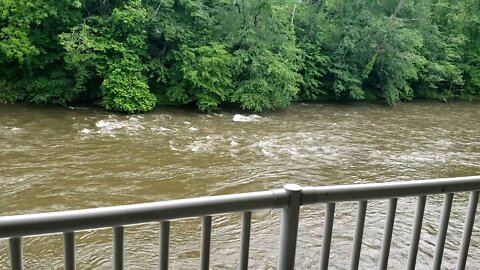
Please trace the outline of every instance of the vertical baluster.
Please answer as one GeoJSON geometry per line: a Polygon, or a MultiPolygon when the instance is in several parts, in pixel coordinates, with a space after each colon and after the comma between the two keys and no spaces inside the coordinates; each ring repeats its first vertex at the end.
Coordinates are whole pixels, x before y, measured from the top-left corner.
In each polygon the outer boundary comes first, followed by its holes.
{"type": "Polygon", "coordinates": [[[351,261],[351,265],[350,269],[353,270],[357,270],[359,265],[359,261],[361,248],[364,229],[365,219],[366,215],[367,201],[359,201],[357,213],[357,217],[354,237],[353,242],[353,248],[351,261]]]}
{"type": "Polygon", "coordinates": [[[11,269],[14,270],[20,270],[23,268],[22,257],[22,251],[21,238],[10,238],[9,241],[9,249],[10,255],[11,269]]]}
{"type": "Polygon", "coordinates": [[[465,269],[467,257],[468,257],[468,251],[470,243],[472,231],[475,219],[476,210],[478,202],[479,196],[479,191],[472,191],[470,195],[466,217],[464,225],[462,240],[459,252],[459,255],[457,265],[457,270],[461,270],[465,269]]]}
{"type": "Polygon", "coordinates": [[[203,270],[208,270],[209,268],[210,253],[211,235],[212,216],[204,216],[202,219],[202,229],[201,250],[201,255],[200,253],[201,258],[200,269],[203,270]]]}
{"type": "Polygon", "coordinates": [[[320,270],[324,270],[328,269],[330,251],[332,234],[334,218],[335,208],[335,203],[327,203],[326,208],[325,218],[324,231],[322,242],[322,247],[320,265],[320,270]]]}
{"type": "Polygon", "coordinates": [[[113,243],[114,251],[113,249],[114,265],[114,269],[117,270],[122,270],[124,266],[124,227],[120,226],[118,227],[114,227],[113,230],[113,243]]]}
{"type": "Polygon", "coordinates": [[[418,243],[420,239],[420,235],[422,228],[423,216],[425,212],[425,205],[427,197],[425,196],[419,196],[417,199],[417,208],[415,211],[415,216],[413,222],[412,237],[410,241],[410,249],[408,253],[407,269],[412,270],[410,269],[415,269],[415,265],[417,260],[418,247],[418,243]]]}
{"type": "Polygon", "coordinates": [[[65,232],[64,235],[64,269],[67,270],[75,270],[75,236],[74,232],[65,232]]]}
{"type": "Polygon", "coordinates": [[[164,221],[159,224],[161,224],[160,235],[160,270],[166,270],[168,269],[169,257],[169,245],[170,225],[170,221],[164,221]]]}
{"type": "Polygon", "coordinates": [[[250,241],[251,221],[252,214],[249,210],[248,212],[244,212],[242,216],[242,222],[241,241],[240,256],[240,260],[239,269],[242,270],[248,270],[249,248],[250,241]]]}
{"type": "Polygon", "coordinates": [[[284,186],[285,191],[286,190],[290,197],[288,206],[283,208],[282,212],[282,216],[280,232],[280,244],[277,270],[287,270],[294,269],[296,246],[298,230],[299,216],[300,203],[301,195],[301,187],[297,185],[293,184],[288,184],[284,186]]]}
{"type": "Polygon", "coordinates": [[[412,236],[411,241],[408,258],[407,267],[408,270],[414,270],[415,268],[417,255],[422,224],[423,220],[426,201],[426,196],[420,196],[417,198],[416,213],[415,211],[414,223],[412,231],[412,236]]]}
{"type": "Polygon", "coordinates": [[[379,265],[379,269],[383,270],[387,269],[388,263],[389,254],[391,243],[392,236],[395,217],[396,213],[396,209],[398,200],[397,198],[390,198],[389,201],[388,209],[387,213],[385,226],[382,246],[381,251],[381,255],[379,265]]]}
{"type": "Polygon", "coordinates": [[[443,255],[445,242],[448,226],[451,210],[453,198],[454,193],[446,193],[444,199],[442,213],[441,215],[435,250],[433,262],[433,269],[440,270],[443,255]]]}

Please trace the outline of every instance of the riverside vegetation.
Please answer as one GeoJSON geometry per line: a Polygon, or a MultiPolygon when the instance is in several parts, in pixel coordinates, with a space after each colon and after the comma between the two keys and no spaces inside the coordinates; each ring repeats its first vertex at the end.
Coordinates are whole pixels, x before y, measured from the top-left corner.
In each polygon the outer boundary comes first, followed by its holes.
{"type": "Polygon", "coordinates": [[[474,99],[480,97],[480,2],[476,0],[389,0],[383,1],[355,0],[0,0],[0,101],[63,104],[82,102],[99,104],[109,110],[128,113],[145,112],[160,104],[180,105],[193,104],[203,111],[214,110],[223,104],[238,104],[244,109],[257,111],[286,107],[294,100],[363,100],[384,99],[388,105],[416,98],[445,99],[474,99]]]}

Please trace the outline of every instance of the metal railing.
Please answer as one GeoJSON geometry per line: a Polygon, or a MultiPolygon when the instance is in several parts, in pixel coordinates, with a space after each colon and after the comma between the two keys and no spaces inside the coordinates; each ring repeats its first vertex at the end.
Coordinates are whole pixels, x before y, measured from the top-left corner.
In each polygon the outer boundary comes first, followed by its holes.
{"type": "Polygon", "coordinates": [[[456,269],[465,269],[478,200],[480,187],[480,176],[398,182],[315,187],[305,187],[289,184],[282,189],[268,191],[177,200],[80,210],[0,217],[0,238],[9,238],[10,264],[11,269],[22,269],[22,249],[21,238],[25,236],[56,233],[64,233],[64,269],[75,269],[75,231],[113,227],[113,261],[114,269],[123,269],[124,237],[124,226],[135,224],[156,222],[160,222],[160,244],[159,269],[169,269],[169,248],[170,220],[191,217],[202,217],[200,269],[209,269],[212,215],[239,212],[243,211],[239,258],[239,269],[248,269],[250,233],[252,211],[263,209],[282,209],[278,263],[277,267],[282,270],[294,268],[300,206],[315,204],[326,204],[325,220],[321,251],[320,269],[328,269],[335,207],[337,202],[358,201],[357,219],[354,234],[350,269],[358,269],[367,205],[367,200],[385,199],[389,201],[378,269],[387,268],[398,197],[418,197],[408,258],[407,269],[415,269],[417,254],[427,195],[438,194],[445,194],[433,260],[433,269],[440,269],[454,193],[461,192],[471,192],[463,230],[463,234],[456,269]]]}

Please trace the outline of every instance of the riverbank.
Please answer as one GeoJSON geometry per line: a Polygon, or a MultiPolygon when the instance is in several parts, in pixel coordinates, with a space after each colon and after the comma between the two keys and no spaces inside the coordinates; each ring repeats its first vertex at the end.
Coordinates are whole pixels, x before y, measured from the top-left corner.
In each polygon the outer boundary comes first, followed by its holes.
{"type": "MultiPolygon", "coordinates": [[[[227,113],[250,114],[269,114],[282,113],[287,111],[292,107],[300,105],[325,106],[337,106],[347,108],[351,106],[368,106],[372,105],[382,107],[389,107],[393,108],[407,104],[417,104],[421,106],[423,104],[429,105],[434,104],[461,104],[474,106],[480,104],[480,99],[468,100],[461,100],[457,99],[445,101],[433,99],[417,99],[398,103],[393,106],[387,104],[382,100],[371,100],[359,101],[355,100],[339,101],[294,101],[289,107],[272,110],[265,110],[261,112],[257,112],[243,109],[237,104],[231,104],[220,106],[215,111],[205,112],[200,111],[194,104],[186,105],[156,105],[149,113],[155,113],[156,111],[167,110],[173,110],[184,111],[201,114],[218,113],[226,112],[227,113]]],[[[51,104],[40,104],[24,102],[0,102],[0,106],[19,106],[32,110],[48,108],[75,110],[75,109],[90,110],[97,112],[109,113],[113,113],[121,115],[129,115],[124,113],[118,112],[117,113],[106,110],[100,104],[82,103],[73,103],[65,105],[51,104]]],[[[137,114],[145,114],[145,112],[137,114]]]]}

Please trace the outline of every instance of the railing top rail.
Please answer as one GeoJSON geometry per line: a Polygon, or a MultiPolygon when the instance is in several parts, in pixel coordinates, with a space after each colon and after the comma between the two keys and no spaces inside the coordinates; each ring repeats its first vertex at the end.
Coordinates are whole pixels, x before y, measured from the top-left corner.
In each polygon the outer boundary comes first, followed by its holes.
{"type": "MultiPolygon", "coordinates": [[[[33,214],[0,217],[0,238],[15,237],[90,229],[136,224],[191,217],[265,209],[283,208],[289,204],[289,194],[284,188],[276,190],[205,197],[158,202],[88,209],[68,211],[33,214]]],[[[317,187],[305,187],[301,189],[301,205],[329,202],[353,201],[434,194],[480,190],[480,175],[471,177],[464,177],[439,179],[367,184],[361,184],[317,187]]]]}
{"type": "Polygon", "coordinates": [[[55,212],[8,216],[0,217],[0,238],[14,237],[63,232],[145,223],[167,220],[218,214],[223,213],[229,213],[265,209],[280,208],[287,205],[289,200],[287,192],[283,189],[276,190],[204,197],[157,202],[97,208],[55,212]]]}
{"type": "Polygon", "coordinates": [[[423,180],[418,180],[398,182],[359,184],[333,186],[311,187],[302,187],[302,205],[331,202],[350,201],[355,201],[401,197],[460,192],[480,190],[480,176],[471,176],[467,177],[463,177],[423,180]]]}

